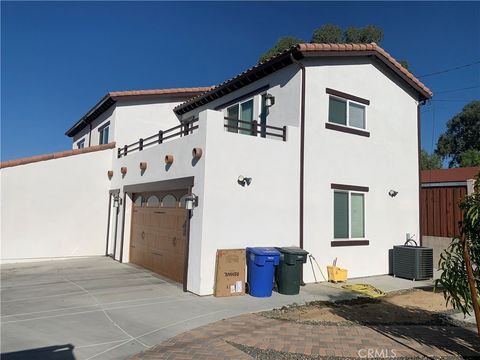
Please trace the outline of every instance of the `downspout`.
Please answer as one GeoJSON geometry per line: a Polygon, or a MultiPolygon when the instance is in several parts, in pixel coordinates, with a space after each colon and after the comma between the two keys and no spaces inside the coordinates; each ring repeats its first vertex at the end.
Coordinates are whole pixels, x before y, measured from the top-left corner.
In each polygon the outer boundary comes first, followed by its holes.
{"type": "Polygon", "coordinates": [[[109,193],[108,210],[107,229],[106,241],[106,245],[105,256],[108,256],[109,242],[109,238],[110,234],[109,229],[110,231],[110,226],[111,208],[111,203],[112,197],[111,193],[109,193]]]}
{"type": "Polygon", "coordinates": [[[119,262],[122,263],[123,263],[123,249],[124,245],[125,229],[125,222],[126,206],[127,194],[128,193],[124,192],[123,204],[122,219],[122,227],[121,232],[122,230],[121,236],[120,255],[119,262]]]}
{"type": "Polygon", "coordinates": [[[91,137],[92,127],[92,123],[90,123],[89,126],[89,148],[91,145],[91,137]]]}
{"type": "Polygon", "coordinates": [[[418,164],[419,198],[419,234],[418,238],[419,240],[419,244],[421,247],[423,243],[422,234],[424,229],[423,229],[421,213],[422,203],[422,196],[421,191],[422,193],[421,180],[421,165],[420,161],[421,157],[421,115],[420,106],[425,104],[427,102],[424,100],[417,102],[417,141],[418,151],[417,149],[418,155],[418,164]]]}
{"type": "Polygon", "coordinates": [[[305,137],[305,87],[306,71],[305,67],[303,63],[294,58],[293,54],[290,54],[290,57],[293,63],[298,65],[301,70],[301,98],[300,121],[300,184],[299,191],[300,189],[299,200],[299,247],[303,249],[304,241],[304,173],[304,169],[305,137]]]}

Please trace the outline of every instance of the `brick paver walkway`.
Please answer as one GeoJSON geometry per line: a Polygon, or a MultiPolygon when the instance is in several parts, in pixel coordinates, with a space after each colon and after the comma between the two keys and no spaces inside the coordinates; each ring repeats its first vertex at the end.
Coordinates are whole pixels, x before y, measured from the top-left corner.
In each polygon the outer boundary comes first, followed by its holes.
{"type": "Polygon", "coordinates": [[[431,356],[439,357],[466,356],[480,356],[480,340],[474,332],[458,327],[448,326],[331,326],[302,324],[266,318],[256,314],[248,314],[220,321],[183,333],[164,342],[145,352],[132,356],[130,360],[177,359],[252,359],[249,355],[232,346],[228,342],[265,349],[312,355],[347,357],[367,357],[368,353],[381,357],[408,357],[431,356]]]}

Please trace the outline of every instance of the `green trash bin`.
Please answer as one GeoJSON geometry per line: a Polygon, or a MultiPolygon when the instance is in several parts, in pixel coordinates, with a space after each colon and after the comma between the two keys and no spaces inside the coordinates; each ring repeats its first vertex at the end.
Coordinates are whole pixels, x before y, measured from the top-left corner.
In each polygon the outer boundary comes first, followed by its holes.
{"type": "Polygon", "coordinates": [[[276,271],[276,280],[279,293],[287,295],[295,295],[299,293],[301,280],[302,267],[305,262],[306,264],[308,252],[298,247],[278,247],[276,248],[280,253],[280,261],[276,271]]]}

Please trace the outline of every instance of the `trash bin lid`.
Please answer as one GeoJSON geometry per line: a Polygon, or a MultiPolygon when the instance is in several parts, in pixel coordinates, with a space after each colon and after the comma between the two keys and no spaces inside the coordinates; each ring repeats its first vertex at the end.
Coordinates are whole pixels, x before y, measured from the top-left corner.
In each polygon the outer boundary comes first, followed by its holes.
{"type": "Polygon", "coordinates": [[[283,253],[295,255],[305,255],[309,254],[308,252],[298,247],[277,247],[276,249],[283,253]]]}
{"type": "Polygon", "coordinates": [[[247,247],[247,252],[250,252],[256,255],[267,256],[280,256],[280,254],[278,250],[277,250],[273,247],[247,247]]]}

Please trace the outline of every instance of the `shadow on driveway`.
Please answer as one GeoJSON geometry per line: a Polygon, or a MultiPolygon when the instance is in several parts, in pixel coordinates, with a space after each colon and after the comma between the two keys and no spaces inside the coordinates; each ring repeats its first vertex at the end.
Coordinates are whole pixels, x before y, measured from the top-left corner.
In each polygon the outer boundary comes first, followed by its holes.
{"type": "Polygon", "coordinates": [[[2,354],[1,357],[2,360],[41,360],[75,360],[73,353],[74,346],[70,344],[66,344],[64,345],[60,345],[26,350],[7,353],[2,354]]]}

